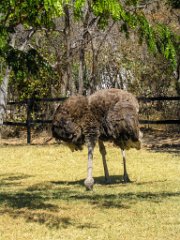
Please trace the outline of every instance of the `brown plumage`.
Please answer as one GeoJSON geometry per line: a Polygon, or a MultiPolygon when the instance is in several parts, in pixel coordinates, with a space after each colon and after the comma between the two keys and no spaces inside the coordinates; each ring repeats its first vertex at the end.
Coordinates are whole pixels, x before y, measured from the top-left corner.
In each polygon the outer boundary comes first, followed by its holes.
{"type": "Polygon", "coordinates": [[[132,147],[140,149],[138,114],[139,108],[138,102],[134,96],[126,91],[115,89],[99,90],[88,97],[85,97],[80,95],[71,97],[61,104],[60,104],[55,113],[52,126],[52,131],[53,135],[57,140],[61,140],[67,143],[72,150],[81,150],[84,144],[86,144],[88,148],[88,175],[85,184],[87,189],[92,189],[94,182],[92,175],[92,166],[93,150],[96,143],[98,140],[100,151],[102,155],[106,181],[109,181],[109,174],[105,157],[106,153],[103,141],[111,141],[122,150],[124,166],[124,180],[126,183],[129,179],[126,168],[125,155],[124,150],[132,147]]]}

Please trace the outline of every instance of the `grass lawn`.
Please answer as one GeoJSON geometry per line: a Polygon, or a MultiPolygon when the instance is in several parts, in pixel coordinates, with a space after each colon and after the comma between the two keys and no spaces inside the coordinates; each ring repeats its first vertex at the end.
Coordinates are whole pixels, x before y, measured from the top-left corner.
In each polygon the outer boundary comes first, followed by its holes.
{"type": "Polygon", "coordinates": [[[69,149],[63,146],[53,145],[47,145],[45,146],[0,146],[0,240],[92,240],[140,240],[180,240],[180,157],[176,153],[158,152],[152,152],[145,150],[131,150],[127,152],[127,165],[130,178],[133,182],[129,184],[123,184],[121,181],[123,169],[122,161],[119,150],[109,145],[107,158],[110,172],[112,178],[112,183],[108,185],[104,185],[103,170],[100,154],[95,148],[94,161],[94,177],[96,183],[92,192],[86,192],[83,182],[86,176],[87,154],[87,150],[72,153],[69,149]]]}

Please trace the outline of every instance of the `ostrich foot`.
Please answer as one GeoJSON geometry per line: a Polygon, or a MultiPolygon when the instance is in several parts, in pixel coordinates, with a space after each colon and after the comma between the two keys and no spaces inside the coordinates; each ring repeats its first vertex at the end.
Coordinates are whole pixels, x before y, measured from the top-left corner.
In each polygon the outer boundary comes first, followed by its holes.
{"type": "Polygon", "coordinates": [[[129,174],[124,174],[123,178],[123,182],[126,183],[130,183],[131,181],[128,175],[129,174]]]}
{"type": "Polygon", "coordinates": [[[92,190],[93,190],[94,180],[93,178],[87,178],[84,182],[84,184],[86,188],[87,191],[92,190]]]}

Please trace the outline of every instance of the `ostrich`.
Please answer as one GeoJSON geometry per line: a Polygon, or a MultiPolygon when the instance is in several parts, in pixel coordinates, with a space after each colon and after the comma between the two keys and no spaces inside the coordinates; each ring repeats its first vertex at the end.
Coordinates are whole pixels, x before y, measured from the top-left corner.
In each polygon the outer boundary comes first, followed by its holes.
{"type": "Polygon", "coordinates": [[[123,156],[124,173],[123,178],[125,183],[130,181],[126,167],[126,163],[125,150],[132,148],[140,149],[140,135],[138,117],[139,106],[135,97],[129,92],[118,89],[107,89],[105,90],[100,90],[87,97],[79,95],[70,97],[59,105],[54,115],[52,126],[52,131],[53,137],[66,143],[72,151],[77,150],[82,150],[83,145],[87,144],[88,152],[87,177],[84,183],[87,190],[92,190],[94,183],[92,172],[93,170],[93,152],[96,142],[98,142],[100,152],[102,156],[105,178],[106,182],[110,182],[109,172],[106,161],[106,150],[104,144],[105,141],[110,141],[120,148],[123,156]]]}

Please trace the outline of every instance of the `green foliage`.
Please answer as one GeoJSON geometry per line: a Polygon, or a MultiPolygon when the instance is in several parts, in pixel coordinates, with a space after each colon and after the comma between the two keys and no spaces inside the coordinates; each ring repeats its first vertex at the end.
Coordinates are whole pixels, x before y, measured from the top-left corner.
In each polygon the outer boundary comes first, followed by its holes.
{"type": "Polygon", "coordinates": [[[121,4],[120,4],[118,0],[106,0],[100,1],[102,0],[96,0],[98,1],[93,1],[92,8],[95,15],[100,17],[99,22],[99,26],[103,28],[106,26],[110,17],[114,20],[120,20],[122,14],[122,16],[124,15],[124,11],[121,4]]]}
{"type": "MultiPolygon", "coordinates": [[[[33,74],[35,79],[40,74],[47,71],[52,72],[50,66],[46,60],[44,60],[41,54],[42,49],[32,49],[24,52],[10,46],[11,37],[15,27],[19,24],[22,24],[24,28],[28,29],[32,28],[36,31],[44,28],[54,30],[55,25],[54,20],[64,15],[64,5],[68,5],[70,12],[80,21],[85,8],[90,3],[89,9],[90,13],[96,16],[98,20],[98,25],[101,29],[105,29],[108,25],[110,21],[114,21],[119,22],[121,26],[120,28],[126,35],[128,37],[131,31],[137,31],[139,35],[139,42],[141,43],[145,42],[147,45],[149,50],[155,54],[160,53],[167,59],[170,61],[171,65],[175,68],[176,64],[176,56],[179,51],[179,37],[174,35],[170,29],[166,26],[161,24],[162,25],[151,26],[144,14],[135,9],[139,2],[138,0],[129,0],[125,1],[113,0],[94,0],[90,1],[80,0],[73,1],[67,0],[4,0],[0,2],[0,56],[12,67],[15,76],[19,79],[33,79],[33,74]]],[[[169,1],[173,7],[178,8],[178,1],[170,0],[169,1]]]]}
{"type": "Polygon", "coordinates": [[[67,0],[44,0],[44,7],[50,17],[56,17],[60,16],[64,13],[63,10],[63,5],[66,4],[67,4],[71,1],[67,0]]]}
{"type": "Polygon", "coordinates": [[[5,47],[7,41],[8,35],[7,31],[6,30],[3,26],[0,26],[0,48],[1,50],[4,46],[5,47]]]}
{"type": "Polygon", "coordinates": [[[18,1],[12,0],[4,0],[0,2],[0,48],[6,45],[8,40],[8,36],[18,24],[22,24],[27,27],[26,28],[30,27],[39,28],[45,27],[49,28],[54,26],[53,19],[62,15],[63,13],[63,4],[64,4],[70,1],[66,0],[16,0],[18,1]]]}
{"type": "Polygon", "coordinates": [[[12,92],[12,95],[18,97],[19,100],[23,100],[28,98],[35,97],[39,98],[44,97],[51,97],[51,88],[52,84],[54,87],[56,80],[57,82],[57,78],[55,73],[46,69],[40,68],[36,75],[28,74],[24,71],[20,71],[20,70],[15,74],[12,75],[10,81],[10,92],[12,92]]]}
{"type": "Polygon", "coordinates": [[[176,56],[179,50],[179,38],[166,26],[162,24],[158,24],[152,27],[146,18],[143,14],[132,15],[128,13],[126,15],[126,25],[123,25],[123,26],[122,30],[127,31],[128,31],[128,27],[133,28],[137,28],[138,29],[139,37],[139,42],[142,44],[143,41],[145,41],[150,51],[155,54],[158,52],[162,54],[167,60],[169,60],[173,68],[175,68],[177,63],[176,62],[176,56]]]}
{"type": "Polygon", "coordinates": [[[75,1],[74,2],[74,7],[73,5],[74,9],[74,12],[75,18],[79,19],[79,17],[80,19],[83,13],[83,8],[85,4],[86,1],[84,0],[77,0],[75,1]]]}
{"type": "Polygon", "coordinates": [[[51,68],[47,61],[41,57],[40,53],[34,49],[31,49],[25,52],[20,50],[14,46],[13,47],[10,45],[12,34],[16,32],[14,28],[21,23],[26,29],[34,28],[35,29],[40,29],[44,27],[49,28],[53,28],[54,24],[53,19],[62,15],[63,13],[63,4],[64,4],[70,1],[66,0],[4,0],[0,2],[0,57],[5,60],[8,65],[11,66],[15,76],[18,80],[29,77],[30,79],[32,75],[38,75],[38,73],[44,69],[52,73],[51,68]]]}
{"type": "Polygon", "coordinates": [[[21,24],[27,23],[31,26],[40,26],[52,23],[52,18],[55,17],[61,16],[63,13],[63,4],[64,4],[70,1],[66,0],[16,0],[18,1],[12,0],[4,0],[0,5],[0,11],[2,15],[1,16],[0,21],[7,24],[15,26],[19,23],[23,23],[21,24]]]}
{"type": "MultiPolygon", "coordinates": [[[[146,17],[141,13],[136,12],[132,13],[124,8],[119,1],[115,0],[111,1],[107,0],[103,1],[98,0],[94,1],[93,10],[95,15],[99,16],[99,26],[104,29],[108,23],[108,19],[111,18],[115,21],[124,21],[121,27],[121,31],[125,32],[126,36],[129,37],[129,29],[138,29],[140,43],[145,41],[150,51],[155,54],[159,52],[167,59],[169,60],[174,68],[176,67],[176,56],[177,50],[171,38],[175,38],[172,32],[167,26],[159,25],[152,27],[146,17]]],[[[126,4],[136,6],[139,1],[134,0],[126,1],[126,4]]]]}
{"type": "Polygon", "coordinates": [[[33,74],[33,75],[38,73],[39,69],[43,68],[47,68],[49,71],[51,68],[48,64],[35,49],[30,49],[26,52],[21,51],[10,46],[7,46],[3,49],[1,49],[0,54],[0,55],[4,57],[9,65],[10,66],[11,66],[15,74],[15,75],[20,73],[18,72],[23,72],[27,74],[33,74]]]}
{"type": "Polygon", "coordinates": [[[170,30],[167,26],[160,24],[156,26],[156,33],[157,45],[159,52],[164,55],[166,59],[170,60],[171,63],[173,67],[175,67],[177,63],[176,62],[176,51],[178,51],[178,49],[177,45],[176,40],[179,40],[178,39],[170,30]]]}
{"type": "Polygon", "coordinates": [[[139,39],[141,44],[145,38],[146,41],[149,49],[149,50],[155,53],[156,53],[157,49],[156,46],[155,34],[153,28],[152,28],[147,20],[144,15],[138,15],[138,20],[139,30],[138,28],[139,34],[139,39]]]}

